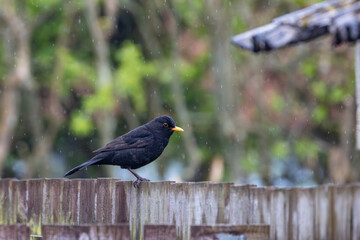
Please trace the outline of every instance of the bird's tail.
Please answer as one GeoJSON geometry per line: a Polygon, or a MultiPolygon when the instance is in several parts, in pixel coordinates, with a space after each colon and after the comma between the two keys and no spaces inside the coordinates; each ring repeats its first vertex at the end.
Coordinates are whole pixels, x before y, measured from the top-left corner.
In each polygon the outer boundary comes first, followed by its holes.
{"type": "Polygon", "coordinates": [[[104,159],[104,157],[99,154],[98,154],[88,161],[74,168],[67,172],[64,176],[65,177],[72,174],[89,166],[98,163],[104,159]]]}

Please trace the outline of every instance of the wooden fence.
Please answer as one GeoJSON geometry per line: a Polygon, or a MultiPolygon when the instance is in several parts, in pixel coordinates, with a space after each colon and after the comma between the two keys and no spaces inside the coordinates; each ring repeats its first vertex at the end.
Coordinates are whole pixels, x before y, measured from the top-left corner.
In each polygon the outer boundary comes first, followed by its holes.
{"type": "Polygon", "coordinates": [[[205,182],[195,183],[145,182],[136,190],[131,182],[114,179],[31,179],[27,180],[3,179],[0,182],[0,239],[11,239],[15,235],[14,239],[30,239],[20,237],[32,234],[34,239],[78,239],[83,233],[91,239],[199,239],[227,238],[226,236],[240,236],[231,239],[246,239],[239,237],[244,235],[248,239],[348,239],[358,240],[360,236],[360,184],[342,185],[325,185],[314,188],[297,188],[281,189],[273,187],[237,186],[231,183],[215,183],[205,182]]]}

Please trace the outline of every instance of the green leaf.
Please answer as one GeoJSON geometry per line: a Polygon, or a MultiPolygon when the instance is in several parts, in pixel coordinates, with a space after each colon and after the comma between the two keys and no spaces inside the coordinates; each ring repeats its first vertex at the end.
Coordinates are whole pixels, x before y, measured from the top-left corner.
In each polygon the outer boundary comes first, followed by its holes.
{"type": "Polygon", "coordinates": [[[241,159],[241,166],[245,171],[249,173],[253,172],[257,172],[259,168],[259,155],[257,151],[250,150],[247,154],[246,154],[244,158],[241,159]]]}
{"type": "Polygon", "coordinates": [[[121,63],[115,74],[115,85],[116,93],[121,97],[130,96],[134,103],[137,110],[141,111],[145,111],[145,91],[143,85],[143,79],[146,77],[152,77],[157,73],[157,69],[155,64],[151,62],[145,62],[143,58],[142,54],[139,48],[134,44],[128,41],[116,54],[116,59],[121,63]]]}
{"type": "Polygon", "coordinates": [[[324,82],[320,81],[316,81],[311,84],[311,88],[315,96],[320,100],[325,100],[326,97],[328,93],[327,92],[327,88],[324,82]]]}
{"type": "Polygon", "coordinates": [[[288,143],[284,141],[277,141],[272,145],[271,150],[271,152],[274,157],[278,158],[283,159],[289,155],[290,150],[289,150],[290,148],[288,143]]]}
{"type": "Polygon", "coordinates": [[[302,74],[308,78],[314,78],[316,76],[317,72],[317,66],[316,62],[312,59],[305,61],[302,62],[300,71],[301,71],[302,74]]]}
{"type": "Polygon", "coordinates": [[[294,148],[294,152],[299,158],[303,160],[309,158],[315,158],[317,157],[319,152],[320,152],[320,149],[317,143],[308,139],[304,138],[295,142],[294,148]]]}
{"type": "Polygon", "coordinates": [[[330,93],[329,98],[329,99],[331,103],[339,103],[344,101],[346,94],[345,90],[340,87],[334,87],[330,93]]]}
{"type": "Polygon", "coordinates": [[[64,73],[62,83],[62,94],[65,95],[70,91],[71,86],[81,81],[85,81],[91,85],[95,84],[96,74],[94,68],[94,67],[84,61],[80,61],[82,60],[75,58],[72,54],[71,56],[70,52],[64,49],[59,49],[59,57],[62,58],[62,61],[65,62],[64,69],[64,73]]]}
{"type": "Polygon", "coordinates": [[[93,125],[91,119],[88,115],[81,112],[77,112],[79,113],[74,113],[71,115],[70,126],[71,131],[75,133],[77,135],[81,137],[83,137],[87,135],[92,131],[93,127],[93,125]]]}
{"type": "Polygon", "coordinates": [[[282,112],[284,107],[284,101],[283,97],[279,94],[275,94],[271,97],[270,101],[272,109],[277,112],[282,112]]]}
{"type": "Polygon", "coordinates": [[[314,120],[318,123],[322,123],[326,118],[328,114],[328,111],[326,107],[322,105],[320,105],[316,107],[313,113],[313,116],[312,116],[314,120]]]}
{"type": "Polygon", "coordinates": [[[104,87],[100,89],[94,94],[90,96],[85,97],[83,100],[83,104],[84,108],[87,113],[91,114],[98,110],[110,110],[114,108],[115,102],[113,90],[114,89],[110,86],[106,87],[104,87]]]}

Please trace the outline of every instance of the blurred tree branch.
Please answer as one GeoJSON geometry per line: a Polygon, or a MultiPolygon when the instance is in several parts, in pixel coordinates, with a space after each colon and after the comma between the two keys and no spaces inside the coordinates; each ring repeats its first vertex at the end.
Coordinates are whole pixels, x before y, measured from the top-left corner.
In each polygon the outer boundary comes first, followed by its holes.
{"type": "Polygon", "coordinates": [[[14,60],[14,68],[5,78],[4,89],[2,97],[1,115],[0,122],[0,173],[1,171],[6,157],[7,157],[11,142],[14,135],[14,131],[18,121],[19,112],[19,106],[18,101],[20,88],[25,87],[29,89],[34,88],[30,68],[30,54],[29,37],[30,33],[24,21],[20,16],[16,14],[14,3],[14,1],[2,1],[2,6],[0,9],[0,16],[10,30],[11,34],[11,38],[15,40],[14,49],[11,50],[16,53],[14,60]]]}
{"type": "Polygon", "coordinates": [[[229,172],[230,179],[236,179],[245,172],[241,171],[239,166],[240,161],[239,160],[242,150],[240,144],[246,133],[240,118],[239,119],[237,113],[238,105],[237,106],[238,101],[235,97],[234,92],[239,85],[239,74],[237,79],[233,74],[234,64],[232,59],[229,41],[231,34],[229,25],[230,19],[230,15],[227,8],[223,2],[214,0],[208,0],[210,1],[205,1],[206,11],[209,17],[206,22],[208,26],[210,35],[212,63],[212,74],[214,74],[216,86],[214,92],[216,99],[216,104],[217,120],[219,129],[225,137],[222,142],[222,149],[229,172]]]}

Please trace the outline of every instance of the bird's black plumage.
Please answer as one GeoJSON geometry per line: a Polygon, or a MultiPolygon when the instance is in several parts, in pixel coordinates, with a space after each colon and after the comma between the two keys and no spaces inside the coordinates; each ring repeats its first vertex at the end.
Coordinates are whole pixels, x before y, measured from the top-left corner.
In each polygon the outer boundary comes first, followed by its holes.
{"type": "Polygon", "coordinates": [[[94,151],[97,155],[88,161],[74,168],[66,173],[65,176],[70,175],[82,169],[92,165],[117,165],[130,171],[137,177],[137,184],[141,181],[146,181],[147,179],[142,178],[130,169],[136,169],[150,163],[159,157],[167,145],[170,137],[174,131],[184,131],[175,125],[175,121],[169,116],[160,116],[145,124],[113,140],[103,147],[94,151]]]}

